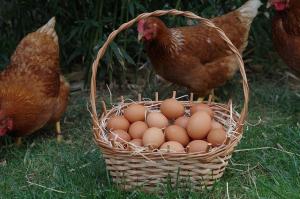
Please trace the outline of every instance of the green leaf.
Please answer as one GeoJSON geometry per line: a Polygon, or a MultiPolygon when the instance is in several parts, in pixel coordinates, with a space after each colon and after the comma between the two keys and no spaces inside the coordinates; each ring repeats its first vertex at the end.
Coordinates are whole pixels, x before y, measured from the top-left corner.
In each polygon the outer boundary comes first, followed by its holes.
{"type": "Polygon", "coordinates": [[[112,42],[110,45],[111,49],[112,49],[114,54],[117,58],[118,62],[120,63],[124,70],[125,69],[126,69],[125,65],[124,58],[120,49],[115,42],[112,42]]]}
{"type": "Polygon", "coordinates": [[[123,55],[127,62],[133,65],[136,65],[135,61],[134,61],[128,53],[122,48],[120,48],[121,51],[123,55]]]}

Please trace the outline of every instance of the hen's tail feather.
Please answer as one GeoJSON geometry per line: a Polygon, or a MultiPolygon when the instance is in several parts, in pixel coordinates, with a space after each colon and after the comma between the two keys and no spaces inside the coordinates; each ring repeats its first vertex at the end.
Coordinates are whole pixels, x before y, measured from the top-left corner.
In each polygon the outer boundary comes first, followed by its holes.
{"type": "Polygon", "coordinates": [[[55,17],[52,17],[45,25],[39,28],[36,32],[45,33],[50,36],[53,37],[54,41],[57,42],[58,42],[58,37],[56,33],[55,28],[56,21],[55,17]]]}
{"type": "Polygon", "coordinates": [[[258,9],[262,4],[260,0],[248,0],[245,4],[241,6],[238,10],[244,18],[245,17],[246,17],[252,20],[253,19],[255,18],[258,13],[258,9]]]}

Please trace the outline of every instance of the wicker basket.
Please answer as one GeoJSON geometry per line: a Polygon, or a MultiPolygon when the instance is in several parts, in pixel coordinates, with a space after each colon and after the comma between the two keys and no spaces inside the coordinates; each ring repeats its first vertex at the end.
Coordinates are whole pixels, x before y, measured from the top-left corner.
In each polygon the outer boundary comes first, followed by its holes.
{"type": "MultiPolygon", "coordinates": [[[[236,48],[226,36],[223,31],[207,19],[202,18],[190,12],[186,12],[175,10],[159,10],[154,12],[142,14],[130,21],[122,25],[110,34],[107,40],[99,51],[92,67],[91,92],[90,96],[92,112],[93,130],[95,141],[100,148],[105,159],[107,167],[114,182],[122,189],[126,190],[141,186],[143,190],[151,191],[155,191],[155,188],[167,181],[182,188],[186,186],[195,190],[199,190],[205,187],[211,187],[215,181],[221,177],[235,148],[242,137],[243,126],[248,110],[248,101],[249,91],[243,61],[241,56],[236,48]],[[103,104],[104,110],[100,118],[98,117],[96,105],[96,76],[99,63],[109,45],[119,33],[135,24],[139,20],[152,16],[161,16],[166,14],[184,16],[193,19],[199,20],[204,24],[215,29],[223,40],[227,43],[229,47],[237,57],[243,81],[244,101],[243,108],[240,114],[232,110],[232,106],[228,104],[209,103],[209,105],[214,111],[214,118],[225,125],[227,132],[230,132],[231,136],[224,145],[214,148],[205,154],[195,153],[170,153],[162,154],[158,151],[142,151],[135,153],[125,148],[112,147],[112,143],[104,138],[106,121],[112,114],[125,108],[132,103],[126,103],[122,101],[117,108],[113,108],[108,112],[103,104]],[[230,126],[225,122],[229,120],[235,125],[230,126]]],[[[156,99],[153,101],[141,101],[140,95],[138,102],[131,102],[143,104],[151,107],[150,109],[158,109],[161,102],[156,94],[156,99]]],[[[184,102],[184,105],[188,111],[191,101],[184,102]]]]}

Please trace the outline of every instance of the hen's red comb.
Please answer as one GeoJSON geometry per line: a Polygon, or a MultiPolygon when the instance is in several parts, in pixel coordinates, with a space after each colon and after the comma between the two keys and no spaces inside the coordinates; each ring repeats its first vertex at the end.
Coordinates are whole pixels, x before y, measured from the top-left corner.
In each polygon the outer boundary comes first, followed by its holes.
{"type": "Polygon", "coordinates": [[[143,32],[144,28],[145,21],[146,20],[142,19],[138,21],[138,32],[141,33],[143,32]]]}

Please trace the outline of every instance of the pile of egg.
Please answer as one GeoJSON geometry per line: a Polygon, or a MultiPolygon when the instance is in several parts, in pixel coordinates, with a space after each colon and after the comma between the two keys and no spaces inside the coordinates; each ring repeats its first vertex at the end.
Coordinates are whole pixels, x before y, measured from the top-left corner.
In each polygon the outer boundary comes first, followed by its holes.
{"type": "Polygon", "coordinates": [[[160,110],[150,110],[145,106],[138,104],[132,104],[125,108],[122,115],[117,115],[110,117],[107,121],[107,129],[109,133],[108,137],[110,141],[126,144],[129,146],[145,147],[151,150],[158,149],[165,152],[190,153],[196,152],[201,153],[206,153],[210,147],[216,147],[224,144],[227,138],[227,135],[222,125],[213,119],[213,111],[207,104],[201,103],[196,103],[192,104],[189,111],[186,111],[184,105],[179,101],[174,98],[170,98],[163,101],[160,106],[160,110]]]}

